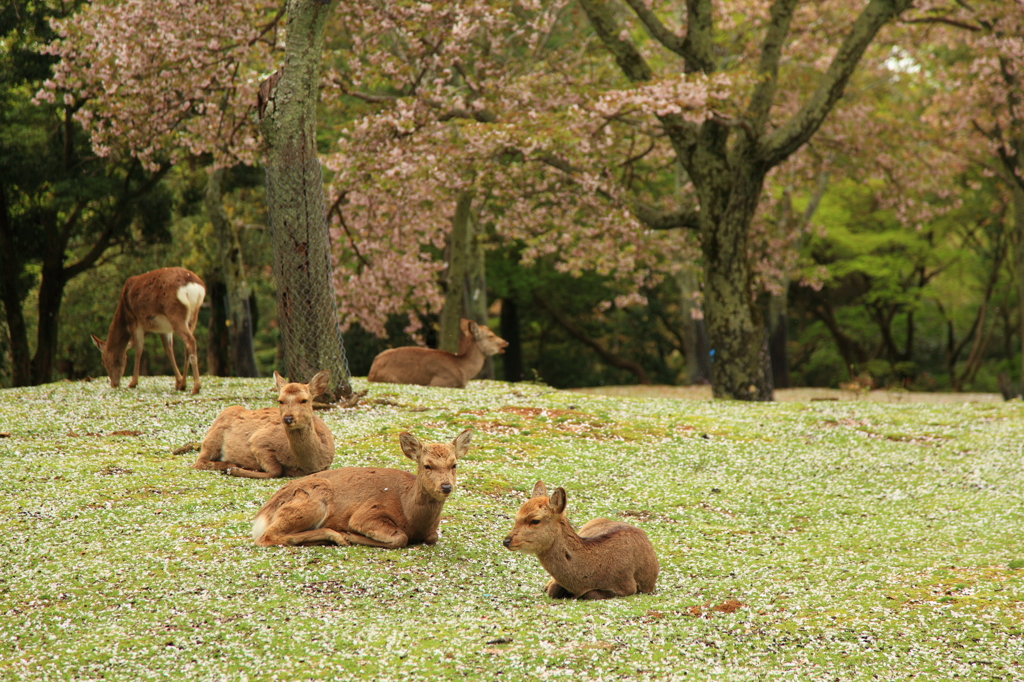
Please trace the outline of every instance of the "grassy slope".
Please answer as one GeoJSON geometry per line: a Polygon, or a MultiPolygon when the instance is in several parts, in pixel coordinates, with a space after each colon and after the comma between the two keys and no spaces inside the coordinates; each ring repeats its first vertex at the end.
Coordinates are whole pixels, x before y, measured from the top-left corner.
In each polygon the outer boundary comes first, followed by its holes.
{"type": "Polygon", "coordinates": [[[206,378],[199,398],[171,393],[169,377],[143,378],[140,389],[111,391],[103,382],[58,384],[0,392],[0,443],[0,677],[7,679],[201,680],[354,677],[385,679],[539,678],[548,679],[765,679],[782,672],[799,679],[1024,678],[1024,570],[1012,570],[1024,556],[1021,544],[1024,423],[1022,403],[945,405],[845,403],[736,404],[592,396],[533,385],[474,382],[466,391],[372,385],[370,401],[353,410],[321,413],[336,435],[336,465],[411,466],[398,449],[397,433],[409,429],[424,440],[450,440],[465,426],[477,431],[456,492],[447,504],[438,545],[395,551],[366,548],[256,548],[248,538],[252,516],[281,482],[236,479],[188,468],[196,453],[174,457],[172,449],[201,437],[216,414],[229,404],[272,405],[271,381],[206,378]],[[646,529],[663,564],[656,594],[604,602],[553,602],[540,593],[546,577],[535,558],[508,552],[501,545],[515,511],[537,479],[568,489],[570,517],[579,525],[596,515],[625,519],[646,529]],[[743,602],[735,612],[713,610],[728,600],[743,602]]]}

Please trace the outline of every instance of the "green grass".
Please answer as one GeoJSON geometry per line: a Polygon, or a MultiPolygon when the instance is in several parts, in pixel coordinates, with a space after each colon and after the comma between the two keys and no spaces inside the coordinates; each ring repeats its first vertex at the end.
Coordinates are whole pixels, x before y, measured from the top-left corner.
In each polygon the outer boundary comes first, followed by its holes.
{"type": "Polygon", "coordinates": [[[466,426],[475,429],[474,442],[444,513],[438,545],[391,551],[363,547],[257,548],[249,538],[252,517],[282,482],[239,479],[189,468],[196,453],[174,456],[172,450],[201,437],[220,409],[237,402],[252,408],[273,405],[272,381],[206,378],[199,397],[173,393],[169,377],[152,377],[135,390],[110,390],[103,381],[0,390],[0,477],[0,677],[5,680],[540,679],[590,680],[785,679],[1024,679],[1024,456],[1024,404],[937,405],[836,402],[749,404],[602,397],[559,391],[540,385],[475,382],[465,390],[371,385],[368,400],[354,409],[322,412],[338,443],[334,466],[381,465],[412,469],[398,448],[397,434],[408,429],[424,440],[450,440],[466,426]],[[602,602],[553,602],[541,593],[546,576],[536,559],[501,547],[515,512],[537,479],[567,488],[569,516],[578,525],[599,515],[641,525],[655,545],[662,567],[656,594],[602,602]]]}

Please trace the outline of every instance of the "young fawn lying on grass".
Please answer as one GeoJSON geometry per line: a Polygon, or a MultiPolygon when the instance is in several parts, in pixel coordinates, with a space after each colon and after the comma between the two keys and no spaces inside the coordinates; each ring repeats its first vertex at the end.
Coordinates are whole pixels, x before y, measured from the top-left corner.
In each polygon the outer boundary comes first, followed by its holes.
{"type": "Polygon", "coordinates": [[[464,388],[469,380],[478,374],[482,368],[486,357],[505,352],[508,343],[486,327],[468,319],[461,319],[460,323],[459,352],[455,354],[445,351],[414,346],[389,349],[376,356],[368,373],[368,381],[375,382],[464,388]]]}
{"type": "Polygon", "coordinates": [[[341,545],[358,544],[389,548],[400,548],[419,543],[434,544],[438,538],[438,528],[442,507],[455,486],[457,460],[468,451],[472,432],[466,429],[450,443],[422,443],[409,432],[400,433],[399,440],[404,454],[417,463],[417,475],[390,468],[362,467],[338,468],[290,482],[271,497],[254,520],[252,535],[257,545],[341,545]]]}
{"type": "Polygon", "coordinates": [[[313,400],[327,389],[330,373],[324,370],[315,375],[309,384],[289,383],[275,371],[275,384],[279,391],[278,408],[264,408],[250,411],[238,405],[228,407],[214,421],[203,441],[200,455],[192,466],[197,469],[221,470],[232,476],[255,478],[273,478],[285,476],[303,476],[327,469],[333,460],[335,450],[333,437],[328,427],[313,411],[313,400]]]}
{"type": "Polygon", "coordinates": [[[653,591],[659,570],[659,564],[653,548],[645,533],[635,526],[602,518],[591,520],[583,526],[578,535],[565,517],[566,494],[563,488],[556,488],[550,498],[543,482],[537,481],[531,496],[517,512],[513,529],[502,543],[508,549],[536,555],[545,569],[552,577],[545,587],[546,593],[553,598],[605,599],[653,591]]]}

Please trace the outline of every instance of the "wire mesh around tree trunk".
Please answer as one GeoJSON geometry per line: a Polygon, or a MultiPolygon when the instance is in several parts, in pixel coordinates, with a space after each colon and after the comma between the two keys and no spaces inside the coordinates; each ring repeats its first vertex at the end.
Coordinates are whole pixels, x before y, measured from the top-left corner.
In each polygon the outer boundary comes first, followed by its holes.
{"type": "Polygon", "coordinates": [[[268,227],[273,246],[273,269],[276,286],[277,304],[285,366],[289,380],[307,382],[319,371],[326,369],[331,371],[330,389],[332,401],[351,396],[350,372],[338,318],[330,254],[330,242],[323,189],[322,170],[316,157],[309,160],[296,159],[284,167],[275,168],[268,164],[266,175],[268,227]]]}

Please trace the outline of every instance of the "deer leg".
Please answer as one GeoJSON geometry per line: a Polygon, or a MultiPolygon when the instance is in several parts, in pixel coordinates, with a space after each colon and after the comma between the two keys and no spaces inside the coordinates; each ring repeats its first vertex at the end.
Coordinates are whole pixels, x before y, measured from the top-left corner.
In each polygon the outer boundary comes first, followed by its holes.
{"type": "Polygon", "coordinates": [[[257,458],[264,471],[258,471],[245,468],[235,464],[231,464],[224,470],[226,474],[238,477],[267,479],[272,478],[278,478],[284,476],[284,468],[280,463],[273,459],[261,460],[257,458]]]}
{"type": "Polygon", "coordinates": [[[198,365],[197,346],[192,330],[196,321],[183,319],[179,322],[172,321],[172,332],[183,340],[185,348],[184,371],[180,380],[181,384],[179,388],[176,380],[176,387],[184,391],[187,381],[186,377],[191,366],[193,378],[193,384],[192,395],[196,394],[200,391],[201,383],[198,365]]]}
{"type": "Polygon", "coordinates": [[[550,598],[557,599],[564,599],[573,598],[575,595],[562,586],[553,578],[545,585],[545,592],[550,598]]]}
{"type": "Polygon", "coordinates": [[[175,386],[176,390],[184,390],[186,382],[184,375],[180,371],[176,361],[173,345],[173,333],[160,334],[160,335],[166,355],[170,361],[175,377],[175,386]]]}
{"type": "Polygon", "coordinates": [[[135,388],[138,384],[139,379],[142,354],[144,347],[144,339],[145,333],[141,326],[136,326],[132,332],[134,351],[134,364],[133,377],[127,388],[135,388]]]}
{"type": "Polygon", "coordinates": [[[625,595],[621,595],[609,590],[605,590],[593,589],[579,596],[579,600],[594,600],[609,599],[625,595]]]}
{"type": "Polygon", "coordinates": [[[330,528],[321,528],[329,513],[329,506],[324,491],[314,486],[312,490],[297,490],[294,497],[276,510],[270,523],[262,535],[256,540],[256,544],[261,546],[284,545],[288,546],[305,545],[322,545],[327,544],[348,545],[347,533],[340,533],[330,528]]]}
{"type": "Polygon", "coordinates": [[[347,538],[349,543],[389,548],[401,548],[408,545],[408,536],[389,518],[381,514],[378,505],[372,505],[369,509],[356,511],[349,520],[349,526],[350,532],[347,538]]]}

